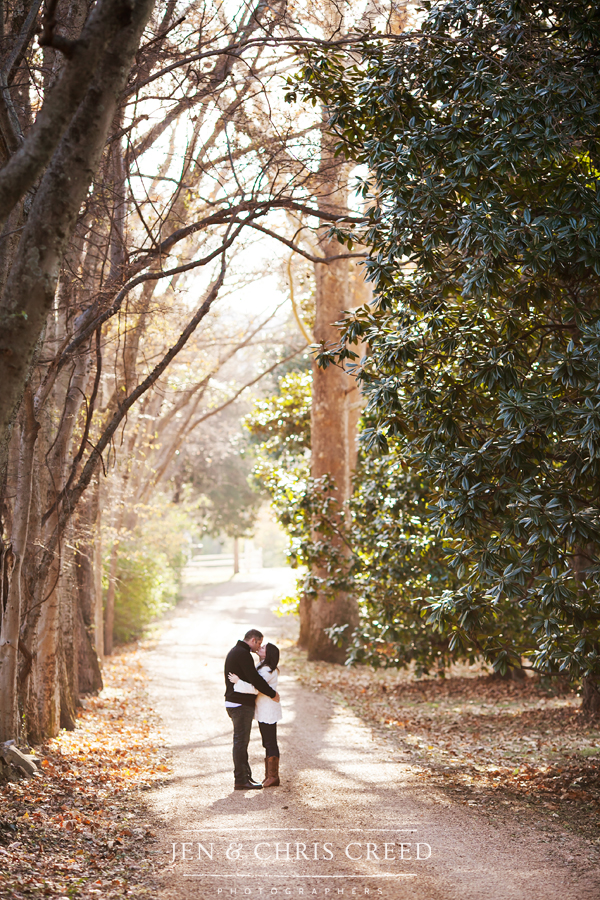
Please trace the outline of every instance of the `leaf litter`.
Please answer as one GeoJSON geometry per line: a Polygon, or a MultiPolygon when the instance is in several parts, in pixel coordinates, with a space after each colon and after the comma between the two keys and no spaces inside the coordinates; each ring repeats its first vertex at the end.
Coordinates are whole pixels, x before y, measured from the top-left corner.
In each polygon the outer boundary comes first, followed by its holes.
{"type": "Polygon", "coordinates": [[[505,815],[532,814],[537,824],[551,829],[555,826],[580,834],[600,851],[600,720],[586,718],[580,711],[580,698],[564,681],[527,676],[524,680],[504,680],[478,667],[455,666],[446,678],[428,677],[418,679],[408,671],[374,670],[364,666],[345,668],[324,662],[308,662],[306,654],[290,646],[286,651],[286,670],[314,690],[327,693],[333,700],[346,706],[390,741],[415,772],[451,801],[484,810],[498,825],[505,815]]]}
{"type": "Polygon", "coordinates": [[[156,823],[146,808],[143,792],[159,786],[171,770],[157,716],[148,703],[139,647],[133,645],[122,649],[106,660],[103,673],[105,686],[100,695],[85,698],[74,732],[62,731],[57,737],[34,749],[41,773],[28,780],[14,776],[0,785],[0,897],[7,898],[53,897],[62,900],[82,897],[101,898],[140,897],[157,893],[156,823]]]}

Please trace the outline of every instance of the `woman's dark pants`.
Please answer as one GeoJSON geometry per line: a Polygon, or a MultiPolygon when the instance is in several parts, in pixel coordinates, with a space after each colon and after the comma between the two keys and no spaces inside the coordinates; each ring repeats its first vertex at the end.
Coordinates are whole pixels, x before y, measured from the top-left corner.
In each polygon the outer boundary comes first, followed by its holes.
{"type": "Polygon", "coordinates": [[[259,722],[259,728],[261,733],[263,746],[265,749],[265,753],[266,757],[279,757],[280,755],[277,740],[277,724],[265,723],[259,722]]]}
{"type": "Polygon", "coordinates": [[[248,756],[248,748],[254,714],[254,706],[227,707],[227,712],[233,723],[233,748],[234,780],[237,785],[247,784],[252,776],[248,756]]]}

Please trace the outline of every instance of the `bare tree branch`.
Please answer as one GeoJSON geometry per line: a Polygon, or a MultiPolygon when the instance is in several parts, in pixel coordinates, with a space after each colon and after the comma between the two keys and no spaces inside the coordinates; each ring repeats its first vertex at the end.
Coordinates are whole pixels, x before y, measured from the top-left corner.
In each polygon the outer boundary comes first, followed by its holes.
{"type": "Polygon", "coordinates": [[[113,438],[117,430],[136,401],[154,384],[185,345],[200,323],[208,313],[222,286],[226,269],[225,256],[223,252],[223,259],[219,276],[209,289],[202,303],[176,342],[149,374],[120,404],[92,450],[87,460],[77,483],[63,498],[57,517],[56,525],[46,544],[37,572],[39,583],[44,584],[49,573],[60,538],[78,503],[98,468],[102,463],[102,454],[113,438]]]}
{"type": "Polygon", "coordinates": [[[0,171],[0,226],[4,224],[11,210],[45,169],[61,139],[64,132],[82,100],[95,73],[103,53],[117,31],[127,26],[131,20],[131,4],[126,0],[100,0],[92,10],[80,36],[73,47],[70,61],[64,68],[56,83],[51,89],[24,142],[0,171]]]}

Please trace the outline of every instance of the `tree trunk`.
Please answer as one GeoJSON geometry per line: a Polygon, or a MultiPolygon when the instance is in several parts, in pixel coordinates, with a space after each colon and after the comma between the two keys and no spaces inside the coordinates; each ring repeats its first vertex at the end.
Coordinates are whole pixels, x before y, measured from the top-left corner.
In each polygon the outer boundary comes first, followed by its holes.
{"type": "Polygon", "coordinates": [[[77,533],[79,537],[74,559],[76,579],[76,610],[78,693],[91,693],[102,689],[102,680],[96,642],[100,636],[101,649],[103,645],[102,628],[99,633],[96,618],[98,606],[96,574],[94,568],[96,561],[96,545],[98,538],[95,528],[99,516],[98,500],[98,479],[81,501],[77,518],[77,533]]]}
{"type": "Polygon", "coordinates": [[[60,726],[59,644],[59,594],[57,588],[59,579],[60,561],[57,555],[50,566],[47,579],[43,580],[39,588],[43,593],[48,585],[48,594],[42,598],[38,598],[38,602],[43,599],[37,630],[35,677],[39,731],[45,737],[52,737],[58,733],[60,726]]]}
{"type": "Polygon", "coordinates": [[[76,722],[76,711],[79,704],[79,632],[78,625],[79,615],[74,544],[75,540],[73,520],[66,530],[61,571],[58,588],[59,602],[59,628],[58,665],[60,696],[60,727],[69,730],[74,730],[76,722]]]}
{"type": "Polygon", "coordinates": [[[303,590],[300,595],[299,608],[299,632],[298,643],[300,647],[308,649],[310,641],[310,618],[312,601],[303,590]]]}
{"type": "Polygon", "coordinates": [[[77,603],[77,621],[76,625],[77,631],[78,665],[78,695],[99,692],[103,687],[103,682],[99,659],[91,637],[92,630],[85,622],[80,605],[77,603]]]}
{"type": "Polygon", "coordinates": [[[582,678],[582,701],[581,708],[584,713],[591,716],[600,715],[600,692],[596,680],[589,676],[582,678]]]}
{"type": "Polygon", "coordinates": [[[0,742],[18,738],[18,702],[17,683],[22,602],[23,560],[26,551],[31,501],[32,479],[34,463],[34,449],[39,426],[35,420],[31,393],[28,389],[24,398],[18,469],[17,487],[13,517],[13,534],[9,551],[11,559],[5,553],[5,582],[8,588],[5,605],[2,614],[0,637],[0,742]],[[8,572],[9,565],[12,571],[8,572]]]}
{"type": "MultiPolygon", "coordinates": [[[[348,404],[349,376],[336,365],[322,369],[313,363],[313,378],[311,425],[312,444],[311,449],[311,476],[316,479],[329,474],[336,485],[335,496],[341,509],[345,508],[351,492],[351,465],[356,459],[348,442],[354,436],[350,433],[348,404]]],[[[332,601],[320,593],[316,599],[301,604],[301,611],[310,621],[302,623],[301,632],[306,641],[309,658],[342,663],[345,658],[346,646],[336,647],[323,630],[335,624],[348,626],[346,630],[348,638],[358,620],[357,605],[355,599],[339,591],[332,601]]],[[[337,340],[338,334],[332,323],[339,320],[348,305],[347,280],[347,262],[341,261],[317,268],[315,338],[316,342],[337,340]]],[[[340,248],[338,243],[327,240],[324,248],[326,255],[338,255],[340,248]]],[[[316,567],[314,574],[322,579],[328,574],[325,570],[316,567]]],[[[338,542],[333,550],[343,551],[342,545],[338,542]]]]}
{"type": "MultiPolygon", "coordinates": [[[[74,621],[75,585],[73,575],[72,524],[68,523],[66,528],[61,530],[60,538],[48,577],[41,576],[35,580],[34,603],[41,603],[41,611],[37,631],[39,643],[36,656],[36,682],[41,691],[38,697],[39,724],[43,734],[50,736],[57,733],[59,727],[74,728],[76,706],[78,699],[77,674],[75,666],[78,654],[74,641],[74,621]]],[[[70,372],[64,370],[56,381],[52,395],[58,409],[62,409],[60,423],[45,459],[51,477],[48,485],[45,514],[47,519],[42,529],[42,542],[47,548],[49,538],[59,526],[56,505],[61,487],[65,483],[73,455],[73,437],[89,378],[89,356],[81,352],[70,372]]],[[[68,307],[66,300],[66,296],[59,299],[55,316],[58,335],[64,334],[68,307]]]]}
{"type": "Polygon", "coordinates": [[[93,534],[93,573],[95,590],[93,616],[90,635],[99,663],[101,663],[104,655],[104,621],[102,579],[103,556],[102,551],[102,534],[101,527],[103,510],[102,503],[103,492],[99,472],[95,479],[94,489],[96,513],[93,534]]]}
{"type": "Polygon", "coordinates": [[[238,574],[240,570],[239,555],[239,538],[234,536],[233,543],[233,568],[234,574],[238,574]]]}
{"type": "Polygon", "coordinates": [[[92,178],[99,165],[120,94],[125,86],[145,26],[154,5],[154,0],[136,0],[131,5],[117,2],[119,22],[109,22],[102,35],[103,40],[112,35],[110,44],[97,66],[92,66],[94,77],[64,132],[38,188],[20,238],[18,250],[0,304],[0,377],[4,386],[0,397],[0,474],[4,467],[11,430],[31,369],[33,357],[53,302],[60,267],[74,229],[78,212],[87,195],[92,178]]]}
{"type": "Polygon", "coordinates": [[[43,554],[43,538],[41,519],[43,512],[47,509],[48,485],[48,469],[44,462],[50,445],[47,416],[40,420],[40,428],[34,451],[34,476],[32,486],[30,517],[27,552],[23,564],[23,591],[20,637],[20,655],[18,680],[19,698],[19,706],[23,719],[26,737],[30,744],[40,743],[43,739],[39,726],[39,718],[36,697],[36,675],[37,627],[41,609],[37,584],[40,560],[43,554]]]}
{"type": "Polygon", "coordinates": [[[108,582],[104,614],[104,655],[111,656],[113,649],[114,611],[116,588],[116,575],[117,571],[119,542],[115,540],[112,548],[109,565],[108,582]]]}
{"type": "MultiPolygon", "coordinates": [[[[328,475],[335,481],[335,497],[344,515],[351,492],[351,467],[355,460],[349,429],[349,393],[353,384],[347,373],[336,365],[323,369],[313,362],[313,375],[311,425],[311,476],[316,479],[328,475]]],[[[349,637],[358,621],[358,607],[355,599],[339,591],[333,600],[320,593],[312,600],[304,599],[300,606],[301,622],[301,638],[307,647],[309,658],[342,663],[345,659],[346,642],[337,648],[323,630],[335,624],[348,626],[344,636],[349,637]]],[[[337,342],[340,336],[334,324],[352,304],[349,281],[350,268],[347,260],[336,260],[328,264],[315,264],[316,287],[314,336],[317,343],[337,342]]],[[[319,182],[320,206],[329,212],[342,213],[347,212],[346,165],[335,156],[332,137],[326,132],[326,120],[324,115],[319,182]]],[[[320,250],[324,257],[335,257],[343,253],[343,247],[323,229],[320,238],[320,250]]],[[[326,577],[326,570],[315,567],[313,574],[320,578],[326,577]]],[[[343,552],[343,545],[339,541],[332,549],[343,552]]]]}

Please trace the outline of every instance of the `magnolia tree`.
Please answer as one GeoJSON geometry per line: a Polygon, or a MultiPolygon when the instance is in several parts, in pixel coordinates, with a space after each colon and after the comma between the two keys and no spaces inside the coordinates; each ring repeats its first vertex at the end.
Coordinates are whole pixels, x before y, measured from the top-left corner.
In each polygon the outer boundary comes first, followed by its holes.
{"type": "Polygon", "coordinates": [[[381,452],[393,451],[411,471],[427,476],[430,519],[459,583],[422,596],[430,626],[450,636],[450,645],[481,655],[501,671],[527,664],[543,674],[564,673],[583,680],[584,706],[600,709],[596,680],[600,674],[600,510],[598,492],[600,448],[600,306],[600,218],[598,200],[598,64],[600,32],[594,10],[588,4],[430,3],[420,26],[400,36],[391,47],[374,40],[357,56],[310,55],[303,85],[307,94],[328,104],[340,151],[372,172],[362,185],[369,221],[357,236],[372,247],[367,266],[377,302],[346,319],[340,347],[322,352],[322,365],[354,358],[353,342],[366,340],[370,351],[357,370],[373,420],[365,432],[366,445],[381,452]]]}

